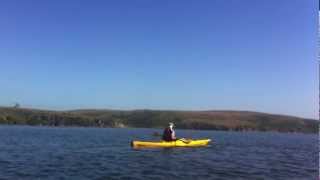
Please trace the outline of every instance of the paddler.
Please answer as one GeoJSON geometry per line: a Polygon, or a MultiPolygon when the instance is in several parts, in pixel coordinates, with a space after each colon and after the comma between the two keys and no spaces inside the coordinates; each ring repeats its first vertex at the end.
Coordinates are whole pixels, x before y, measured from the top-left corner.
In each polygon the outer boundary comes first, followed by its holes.
{"type": "Polygon", "coordinates": [[[165,141],[174,141],[178,138],[176,138],[174,128],[173,130],[174,125],[173,123],[169,123],[169,126],[165,128],[163,134],[162,139],[165,141]]]}

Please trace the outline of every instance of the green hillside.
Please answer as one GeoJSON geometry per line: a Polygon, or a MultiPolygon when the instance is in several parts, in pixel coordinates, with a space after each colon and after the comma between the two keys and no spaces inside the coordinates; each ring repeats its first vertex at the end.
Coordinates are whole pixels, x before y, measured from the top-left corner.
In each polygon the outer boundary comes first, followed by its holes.
{"type": "Polygon", "coordinates": [[[290,132],[313,133],[317,133],[318,129],[319,121],[315,120],[282,115],[278,115],[245,111],[171,111],[149,110],[136,110],[132,111],[110,110],[84,110],[62,111],[52,111],[32,109],[0,107],[0,124],[42,125],[45,126],[81,126],[104,127],[131,127],[162,128],[168,124],[168,122],[174,122],[177,128],[186,129],[226,130],[239,131],[269,131],[290,132]]]}

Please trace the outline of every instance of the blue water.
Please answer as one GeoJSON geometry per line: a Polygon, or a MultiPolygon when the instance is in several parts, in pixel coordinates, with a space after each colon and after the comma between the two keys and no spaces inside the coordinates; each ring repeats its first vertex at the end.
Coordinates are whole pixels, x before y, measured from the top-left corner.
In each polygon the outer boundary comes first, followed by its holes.
{"type": "Polygon", "coordinates": [[[236,132],[181,130],[176,130],[177,136],[189,138],[210,138],[215,141],[207,148],[180,148],[158,149],[141,149],[135,150],[130,147],[130,141],[134,139],[145,140],[158,139],[151,134],[162,131],[158,129],[126,129],[92,128],[60,128],[17,126],[0,126],[0,179],[167,179],[277,179],[318,179],[318,162],[319,156],[317,135],[290,134],[249,132],[245,133],[236,132]]]}

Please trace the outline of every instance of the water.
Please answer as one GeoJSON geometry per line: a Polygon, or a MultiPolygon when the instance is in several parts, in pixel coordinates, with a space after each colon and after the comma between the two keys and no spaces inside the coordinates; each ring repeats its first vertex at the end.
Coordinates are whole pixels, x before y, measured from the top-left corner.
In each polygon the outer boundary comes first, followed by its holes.
{"type": "Polygon", "coordinates": [[[151,135],[155,132],[162,132],[158,129],[134,129],[68,128],[30,127],[24,126],[0,126],[0,179],[167,179],[277,179],[318,179],[318,162],[319,156],[317,135],[266,133],[251,132],[249,133],[206,131],[178,130],[176,132],[180,137],[195,138],[209,138],[214,139],[214,143],[207,148],[182,148],[160,149],[143,149],[135,150],[130,147],[130,141],[134,139],[144,140],[157,139],[151,135]]]}

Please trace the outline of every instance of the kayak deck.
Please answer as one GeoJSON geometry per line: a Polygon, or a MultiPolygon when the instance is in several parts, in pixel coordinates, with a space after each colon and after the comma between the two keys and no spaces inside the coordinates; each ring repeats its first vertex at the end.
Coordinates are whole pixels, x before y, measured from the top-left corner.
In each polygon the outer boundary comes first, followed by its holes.
{"type": "Polygon", "coordinates": [[[189,139],[179,139],[175,141],[132,141],[131,144],[132,147],[151,147],[155,148],[160,147],[196,147],[207,146],[211,140],[212,139],[201,139],[197,140],[189,139]]]}

